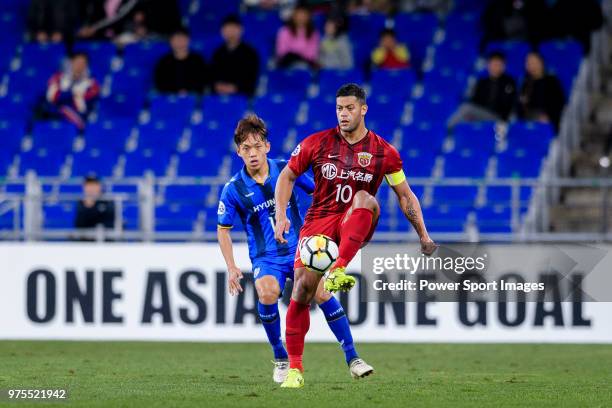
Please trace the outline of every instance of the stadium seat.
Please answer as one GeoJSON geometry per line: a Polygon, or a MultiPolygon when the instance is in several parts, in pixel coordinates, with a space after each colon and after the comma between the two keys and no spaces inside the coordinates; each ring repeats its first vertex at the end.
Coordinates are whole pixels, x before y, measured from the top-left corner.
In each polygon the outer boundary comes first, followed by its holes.
{"type": "Polygon", "coordinates": [[[138,129],[139,136],[138,141],[138,149],[149,149],[159,151],[171,152],[176,150],[178,142],[182,136],[185,128],[180,122],[159,120],[154,120],[146,124],[140,125],[138,129]]]}
{"type": "Polygon", "coordinates": [[[487,44],[485,53],[497,52],[501,52],[505,55],[506,61],[506,69],[508,73],[515,78],[519,78],[522,77],[525,71],[525,64],[526,56],[532,49],[529,43],[520,41],[494,41],[487,44]]]}
{"type": "MultiPolygon", "coordinates": [[[[0,206],[0,231],[14,230],[15,226],[15,208],[8,208],[0,206]]],[[[21,218],[18,222],[21,228],[23,222],[21,218]]]]}
{"type": "Polygon", "coordinates": [[[440,205],[423,208],[423,212],[427,225],[428,232],[440,232],[459,233],[464,231],[469,208],[460,206],[450,205],[443,204],[445,205],[440,205]]]}
{"type": "Polygon", "coordinates": [[[191,133],[190,150],[203,150],[221,156],[228,153],[233,146],[233,132],[235,125],[231,126],[223,124],[222,128],[213,123],[203,122],[190,127],[191,133]]]}
{"type": "Polygon", "coordinates": [[[42,148],[51,151],[55,151],[65,153],[72,150],[73,143],[77,135],[77,129],[70,123],[58,121],[46,121],[44,122],[36,122],[33,127],[32,132],[32,136],[33,146],[36,148],[42,148]]]}
{"type": "Polygon", "coordinates": [[[381,31],[385,28],[386,20],[386,16],[381,13],[369,13],[368,15],[356,14],[350,14],[348,21],[349,35],[352,45],[354,57],[355,67],[361,69],[365,67],[369,62],[370,58],[370,54],[377,45],[381,31]]]}
{"type": "Polygon", "coordinates": [[[5,150],[2,149],[1,142],[0,145],[0,178],[4,178],[7,174],[10,166],[13,164],[15,158],[15,154],[16,153],[5,150]]]}
{"type": "Polygon", "coordinates": [[[336,103],[335,94],[327,93],[325,94],[320,94],[316,97],[307,100],[308,110],[308,119],[304,126],[311,126],[317,129],[326,128],[331,126],[330,123],[333,125],[337,120],[335,115],[336,103]]]}
{"type": "Polygon", "coordinates": [[[82,41],[75,44],[73,50],[76,52],[83,52],[87,54],[89,59],[89,64],[92,75],[95,78],[100,82],[102,82],[105,76],[110,72],[113,58],[114,58],[117,52],[115,45],[111,41],[106,42],[100,41],[90,42],[82,41]]]}
{"type": "Polygon", "coordinates": [[[402,100],[406,100],[410,98],[416,79],[415,71],[412,69],[399,69],[395,70],[383,69],[373,70],[370,83],[372,88],[371,93],[372,95],[377,97],[382,96],[390,98],[398,97],[402,100]]]}
{"type": "Polygon", "coordinates": [[[508,130],[507,138],[509,151],[520,149],[528,150],[542,154],[546,154],[548,151],[550,143],[554,137],[554,129],[550,124],[534,122],[513,122],[508,130]]]}
{"type": "Polygon", "coordinates": [[[215,52],[220,46],[224,44],[223,38],[217,30],[216,32],[212,33],[191,33],[194,37],[190,43],[190,47],[192,51],[198,53],[206,59],[204,60],[211,60],[215,52]]]}
{"type": "Polygon", "coordinates": [[[8,90],[10,94],[15,93],[20,94],[24,104],[29,109],[33,109],[35,104],[39,102],[45,95],[47,83],[51,76],[55,72],[54,70],[44,69],[36,65],[33,66],[23,67],[19,71],[13,72],[9,75],[8,90]]]}
{"type": "Polygon", "coordinates": [[[107,97],[101,99],[99,103],[99,109],[98,114],[100,119],[113,119],[120,118],[136,120],[142,108],[144,101],[144,93],[132,93],[129,91],[123,91],[119,92],[113,92],[107,97]]]}
{"type": "Polygon", "coordinates": [[[21,67],[24,68],[35,67],[49,74],[61,70],[61,65],[66,55],[64,45],[52,43],[43,44],[35,42],[30,42],[23,45],[21,56],[21,67]]]}
{"type": "Polygon", "coordinates": [[[447,177],[481,178],[485,177],[485,173],[488,162],[488,155],[478,154],[471,150],[466,150],[468,151],[456,152],[445,155],[444,174],[447,177]]]}
{"type": "Polygon", "coordinates": [[[540,43],[539,50],[549,71],[557,76],[563,85],[565,93],[567,99],[570,94],[574,79],[578,72],[583,56],[583,49],[579,42],[574,40],[551,40],[540,43]]]}
{"type": "Polygon", "coordinates": [[[447,36],[445,41],[440,44],[435,48],[434,65],[436,69],[445,68],[459,69],[464,72],[470,72],[472,69],[478,57],[478,49],[476,41],[472,39],[463,39],[452,36],[447,32],[447,36]]]}
{"type": "Polygon", "coordinates": [[[424,96],[414,101],[413,116],[413,122],[425,122],[446,123],[446,122],[457,107],[457,102],[454,96],[449,97],[443,94],[425,94],[424,96]]]}
{"type": "Polygon", "coordinates": [[[211,176],[216,176],[219,172],[219,168],[221,164],[223,157],[213,152],[207,152],[204,150],[195,150],[180,155],[177,173],[180,176],[196,177],[211,176]]]}
{"type": "Polygon", "coordinates": [[[453,130],[454,147],[456,151],[467,150],[477,150],[484,153],[491,154],[495,148],[496,138],[495,131],[496,131],[494,122],[473,122],[469,123],[459,123],[453,130]]]}
{"type": "Polygon", "coordinates": [[[8,94],[0,97],[0,120],[22,121],[25,122],[33,113],[33,107],[29,105],[29,104],[34,102],[32,95],[28,96],[16,91],[10,91],[8,94]]]}
{"type": "Polygon", "coordinates": [[[208,95],[203,98],[202,107],[202,121],[208,123],[214,123],[218,126],[225,125],[230,126],[233,130],[236,126],[236,122],[244,116],[247,110],[248,102],[246,98],[241,96],[228,96],[208,95]]]}
{"type": "Polygon", "coordinates": [[[173,204],[168,204],[157,206],[155,210],[155,231],[192,231],[194,228],[194,224],[198,218],[198,214],[201,210],[202,206],[180,204],[172,203],[173,204]]]}
{"type": "Polygon", "coordinates": [[[123,226],[124,230],[129,231],[135,231],[140,229],[140,212],[138,206],[130,204],[123,205],[123,226]]]}
{"type": "Polygon", "coordinates": [[[100,177],[109,177],[113,175],[113,170],[117,160],[117,156],[116,152],[110,151],[103,151],[96,149],[90,149],[73,154],[72,177],[81,177],[94,174],[100,177]]]}
{"type": "Polygon", "coordinates": [[[132,131],[133,121],[128,119],[119,119],[111,120],[107,119],[98,121],[88,125],[85,132],[85,141],[87,149],[93,149],[110,151],[119,153],[125,149],[126,142],[132,131]]]}
{"type": "Polygon", "coordinates": [[[404,168],[408,179],[415,177],[431,177],[436,158],[435,153],[428,151],[420,151],[412,149],[414,150],[402,150],[400,154],[404,164],[404,168]]]}
{"type": "MultiPolygon", "coordinates": [[[[459,6],[461,5],[456,5],[456,9],[447,16],[445,24],[446,39],[454,39],[468,42],[472,44],[477,45],[480,39],[481,33],[480,15],[472,10],[467,11],[459,6]]],[[[483,3],[479,0],[473,0],[478,2],[483,3]]]]}
{"type": "Polygon", "coordinates": [[[268,123],[274,123],[280,126],[284,126],[289,127],[295,124],[300,103],[301,103],[301,98],[297,98],[295,95],[278,93],[280,94],[268,94],[255,100],[253,111],[268,123]]]}
{"type": "Polygon", "coordinates": [[[153,75],[151,66],[140,63],[143,65],[130,65],[125,67],[112,75],[111,94],[122,93],[127,93],[131,95],[135,95],[138,99],[143,99],[152,84],[152,75],[153,75]]]}
{"type": "Polygon", "coordinates": [[[419,70],[425,57],[427,48],[432,43],[434,34],[438,26],[438,19],[434,13],[426,12],[418,12],[414,13],[400,13],[395,16],[395,29],[399,41],[407,44],[410,54],[410,61],[412,66],[419,70]]]}
{"type": "Polygon", "coordinates": [[[493,206],[491,207],[484,207],[476,210],[476,216],[478,228],[481,233],[508,233],[512,232],[512,212],[511,208],[503,206],[493,206]]]}
{"type": "Polygon", "coordinates": [[[402,150],[416,149],[422,151],[430,152],[436,154],[440,152],[447,133],[446,127],[439,123],[423,122],[416,123],[413,123],[402,128],[402,132],[403,136],[402,141],[402,150]]]}
{"type": "Polygon", "coordinates": [[[376,94],[369,98],[367,102],[368,104],[368,108],[367,119],[370,124],[374,122],[379,123],[393,124],[393,127],[398,126],[400,123],[404,109],[405,103],[406,101],[401,99],[399,95],[395,97],[391,97],[384,95],[380,96],[376,94]]]}
{"type": "Polygon", "coordinates": [[[163,120],[186,124],[190,122],[193,112],[196,106],[196,98],[192,95],[179,96],[175,95],[156,95],[151,99],[150,106],[151,117],[156,120],[163,120]]]}
{"type": "Polygon", "coordinates": [[[61,168],[65,161],[65,154],[55,150],[49,150],[42,148],[33,148],[32,150],[20,154],[20,175],[26,175],[29,170],[33,171],[40,177],[54,177],[59,175],[61,168]]]}
{"type": "Polygon", "coordinates": [[[498,161],[497,176],[503,178],[513,177],[534,178],[539,176],[543,156],[529,151],[517,150],[515,151],[507,151],[498,155],[498,161]]]}
{"type": "Polygon", "coordinates": [[[350,82],[359,84],[363,84],[364,80],[363,76],[360,70],[344,70],[322,69],[319,73],[319,95],[333,95],[334,97],[339,87],[350,82]]]}
{"type": "MultiPolygon", "coordinates": [[[[486,200],[488,205],[499,205],[510,206],[512,203],[512,186],[488,186],[486,192],[486,200]]],[[[528,186],[521,186],[519,189],[519,201],[522,208],[526,207],[531,197],[532,191],[532,187],[528,186]]]]}
{"type": "Polygon", "coordinates": [[[164,177],[166,174],[170,158],[169,152],[162,152],[147,150],[142,151],[138,151],[126,154],[126,158],[124,174],[127,177],[139,177],[144,175],[149,172],[158,177],[164,177]]]}
{"type": "Polygon", "coordinates": [[[129,68],[142,67],[147,70],[152,71],[159,59],[171,51],[168,42],[164,41],[146,41],[144,42],[137,42],[126,46],[123,53],[124,65],[124,69],[129,68]]]}
{"type": "Polygon", "coordinates": [[[467,85],[468,74],[457,67],[450,67],[437,67],[432,70],[425,73],[423,83],[423,91],[425,95],[443,95],[455,104],[463,100],[467,85]]]}
{"type": "Polygon", "coordinates": [[[204,205],[206,197],[211,189],[209,185],[168,185],[165,190],[165,202],[172,203],[198,205],[204,205]]]}
{"type": "Polygon", "coordinates": [[[439,204],[443,204],[451,206],[468,207],[472,206],[476,197],[478,188],[475,186],[438,186],[434,188],[433,199],[434,203],[439,204]]]}
{"type": "Polygon", "coordinates": [[[0,119],[0,152],[8,154],[13,154],[20,150],[22,141],[25,134],[25,125],[23,122],[16,120],[12,120],[8,119],[0,119]]]}
{"type": "Polygon", "coordinates": [[[49,229],[69,229],[74,228],[74,225],[76,210],[74,203],[58,203],[60,204],[43,205],[43,218],[44,228],[49,229]]]}
{"type": "Polygon", "coordinates": [[[279,69],[268,72],[268,79],[267,92],[272,94],[283,93],[290,93],[295,94],[296,97],[303,98],[306,94],[312,78],[310,71],[305,69],[279,69]]]}

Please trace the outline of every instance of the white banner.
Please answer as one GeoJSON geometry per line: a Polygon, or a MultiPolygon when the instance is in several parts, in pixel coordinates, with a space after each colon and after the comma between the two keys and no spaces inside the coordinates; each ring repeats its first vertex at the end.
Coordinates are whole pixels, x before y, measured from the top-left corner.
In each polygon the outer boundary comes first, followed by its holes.
{"type": "MultiPolygon", "coordinates": [[[[246,273],[244,293],[237,297],[229,296],[226,283],[225,264],[217,246],[213,244],[49,244],[1,243],[0,248],[0,339],[166,340],[213,341],[266,341],[265,333],[256,320],[256,297],[251,275],[246,273]]],[[[356,342],[595,342],[612,343],[612,303],[487,303],[480,306],[472,302],[385,303],[359,302],[359,292],[355,289],[343,298],[356,342]]],[[[314,307],[307,341],[335,341],[320,311],[314,307]]],[[[246,245],[236,245],[236,260],[244,272],[251,270],[246,245]]],[[[356,258],[349,269],[357,272],[360,261],[356,258]]],[[[284,316],[286,308],[283,304],[280,312],[284,316]]]]}

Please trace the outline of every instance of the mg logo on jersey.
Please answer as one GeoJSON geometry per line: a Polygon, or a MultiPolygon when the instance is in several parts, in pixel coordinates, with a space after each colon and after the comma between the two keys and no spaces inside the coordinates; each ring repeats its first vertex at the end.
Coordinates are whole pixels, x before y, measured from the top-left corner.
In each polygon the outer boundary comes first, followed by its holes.
{"type": "Polygon", "coordinates": [[[366,167],[370,165],[373,155],[367,152],[359,152],[358,155],[358,162],[362,167],[366,167]]]}
{"type": "Polygon", "coordinates": [[[336,166],[332,163],[327,163],[322,166],[322,175],[325,179],[332,180],[336,178],[338,171],[336,166]]]}

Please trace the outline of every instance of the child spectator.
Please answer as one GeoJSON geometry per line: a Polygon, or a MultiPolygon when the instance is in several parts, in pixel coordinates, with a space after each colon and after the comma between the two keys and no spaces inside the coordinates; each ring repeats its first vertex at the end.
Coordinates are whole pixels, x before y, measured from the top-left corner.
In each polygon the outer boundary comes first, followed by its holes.
{"type": "Polygon", "coordinates": [[[395,32],[391,29],[384,29],[380,35],[379,47],[375,48],[371,55],[371,61],[375,67],[385,69],[391,69],[406,68],[410,67],[410,54],[407,46],[397,41],[395,32]]]}
{"type": "Polygon", "coordinates": [[[320,35],[316,30],[309,9],[303,6],[297,6],[294,10],[291,17],[285,26],[280,29],[277,35],[276,44],[276,54],[278,66],[282,68],[288,68],[300,66],[316,67],[319,55],[320,35]]]}
{"type": "Polygon", "coordinates": [[[333,69],[352,69],[354,64],[351,43],[348,36],[344,30],[341,21],[330,18],[325,22],[325,33],[321,43],[319,60],[319,64],[322,68],[333,69]]]}

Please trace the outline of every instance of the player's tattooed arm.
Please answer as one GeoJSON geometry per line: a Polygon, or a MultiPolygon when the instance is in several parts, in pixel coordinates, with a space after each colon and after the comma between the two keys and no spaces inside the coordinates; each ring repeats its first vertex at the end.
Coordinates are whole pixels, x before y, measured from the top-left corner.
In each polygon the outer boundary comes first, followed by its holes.
{"type": "Polygon", "coordinates": [[[410,188],[407,182],[403,180],[403,182],[392,187],[398,197],[400,208],[419,236],[421,244],[422,252],[427,255],[431,255],[435,250],[437,246],[429,236],[425,224],[420,204],[418,199],[414,193],[410,188]]]}

